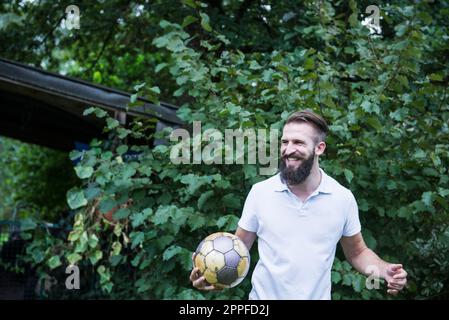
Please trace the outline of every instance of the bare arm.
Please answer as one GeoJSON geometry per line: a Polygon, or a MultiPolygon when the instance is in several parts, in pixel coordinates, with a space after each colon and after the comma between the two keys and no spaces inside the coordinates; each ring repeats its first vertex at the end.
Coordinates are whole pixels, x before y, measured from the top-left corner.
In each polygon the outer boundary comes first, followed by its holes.
{"type": "Polygon", "coordinates": [[[406,277],[407,275],[406,271],[402,269],[402,265],[389,263],[380,258],[370,249],[366,245],[360,232],[356,235],[349,237],[342,237],[340,242],[341,244],[346,258],[353,267],[359,272],[368,276],[377,273],[379,277],[385,279],[388,284],[388,293],[393,294],[397,294],[405,285],[407,281],[406,277]]]}
{"type": "Polygon", "coordinates": [[[235,235],[239,237],[245,244],[249,251],[251,248],[257,236],[256,233],[248,231],[239,227],[238,227],[235,233],[235,235]]]}

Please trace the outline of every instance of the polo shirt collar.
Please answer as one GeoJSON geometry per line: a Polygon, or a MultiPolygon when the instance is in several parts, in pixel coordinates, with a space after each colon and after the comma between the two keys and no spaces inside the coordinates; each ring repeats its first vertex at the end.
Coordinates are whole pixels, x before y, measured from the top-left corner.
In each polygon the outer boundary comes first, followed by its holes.
{"type": "MultiPolygon", "coordinates": [[[[316,190],[315,193],[322,193],[329,194],[331,193],[331,189],[330,182],[328,175],[320,168],[319,169],[322,175],[322,178],[320,184],[316,190]]],[[[289,190],[287,184],[283,183],[280,177],[280,173],[279,173],[275,176],[277,177],[275,181],[274,190],[278,192],[286,191],[289,190]]]]}

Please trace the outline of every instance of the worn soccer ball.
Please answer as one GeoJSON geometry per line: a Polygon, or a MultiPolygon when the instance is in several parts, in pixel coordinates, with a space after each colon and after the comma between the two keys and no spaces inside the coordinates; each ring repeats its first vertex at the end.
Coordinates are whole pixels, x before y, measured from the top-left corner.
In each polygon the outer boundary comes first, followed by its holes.
{"type": "Polygon", "coordinates": [[[245,244],[236,236],[232,234],[224,232],[219,232],[210,235],[203,239],[197,248],[193,257],[193,263],[195,267],[198,267],[201,273],[205,277],[206,281],[218,288],[230,288],[239,284],[245,277],[249,271],[250,257],[249,252],[245,244]]]}

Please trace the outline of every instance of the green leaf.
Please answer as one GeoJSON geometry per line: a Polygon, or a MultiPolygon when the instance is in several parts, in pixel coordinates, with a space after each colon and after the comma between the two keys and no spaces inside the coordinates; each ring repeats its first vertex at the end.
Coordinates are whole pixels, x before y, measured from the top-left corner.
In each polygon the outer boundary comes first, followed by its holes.
{"type": "Polygon", "coordinates": [[[119,155],[122,155],[128,151],[128,146],[126,145],[120,145],[116,150],[119,155]]]}
{"type": "Polygon", "coordinates": [[[176,245],[172,245],[164,251],[163,256],[163,260],[165,261],[169,260],[173,257],[178,254],[182,251],[182,248],[176,245]]]}
{"type": "Polygon", "coordinates": [[[108,213],[110,211],[117,205],[117,202],[115,200],[109,199],[105,199],[101,201],[99,205],[99,209],[102,214],[108,213]]]}
{"type": "Polygon", "coordinates": [[[427,206],[432,206],[433,202],[433,192],[427,191],[422,194],[422,199],[423,203],[427,206]]]}
{"type": "Polygon", "coordinates": [[[95,265],[98,261],[102,259],[103,255],[102,251],[98,250],[95,250],[89,257],[89,259],[92,265],[95,265]]]}
{"type": "Polygon", "coordinates": [[[190,226],[190,230],[193,231],[198,229],[206,225],[206,218],[198,213],[195,214],[192,214],[188,219],[188,225],[190,226]]]}
{"type": "Polygon", "coordinates": [[[123,175],[123,179],[128,179],[135,175],[136,171],[136,169],[134,169],[134,168],[130,166],[126,166],[123,171],[122,173],[123,175]]]}
{"type": "Polygon", "coordinates": [[[353,175],[352,171],[351,171],[348,169],[344,169],[343,172],[347,181],[349,182],[347,183],[351,183],[352,180],[354,175],[353,175]]]}
{"type": "Polygon", "coordinates": [[[59,256],[53,256],[48,260],[47,264],[52,270],[58,267],[62,264],[59,256]]]}
{"type": "Polygon", "coordinates": [[[443,81],[443,74],[441,73],[432,73],[433,74],[430,74],[429,78],[431,79],[429,80],[438,81],[443,81]]]}
{"type": "Polygon", "coordinates": [[[119,126],[119,121],[115,119],[111,118],[107,118],[106,120],[107,124],[107,128],[110,130],[111,130],[119,126]]]}
{"type": "Polygon", "coordinates": [[[182,3],[194,9],[198,8],[197,7],[197,5],[196,5],[194,0],[182,0],[182,3]]]}
{"type": "Polygon", "coordinates": [[[134,248],[142,243],[144,239],[144,233],[142,232],[137,232],[132,235],[130,235],[132,242],[131,249],[135,249],[134,248]]]}
{"type": "Polygon", "coordinates": [[[75,265],[76,263],[77,262],[82,259],[82,256],[77,253],[72,253],[67,256],[67,260],[68,260],[70,265],[75,265]]]}
{"type": "Polygon", "coordinates": [[[155,86],[152,87],[148,89],[148,90],[153,93],[158,94],[162,93],[161,92],[159,87],[155,86]]]}
{"type": "Polygon", "coordinates": [[[113,214],[113,218],[117,220],[122,219],[124,219],[128,217],[130,213],[130,210],[127,208],[122,208],[118,210],[113,214]]]}
{"type": "Polygon", "coordinates": [[[84,117],[92,113],[96,113],[94,114],[99,118],[105,118],[103,117],[107,116],[107,112],[101,109],[102,108],[95,107],[91,107],[87,109],[83,112],[84,117]]]}
{"type": "Polygon", "coordinates": [[[197,19],[199,18],[194,17],[190,15],[186,17],[185,17],[183,21],[182,26],[184,28],[193,23],[199,20],[197,19]]]}
{"type": "Polygon", "coordinates": [[[96,107],[91,107],[89,108],[84,110],[83,115],[86,116],[92,113],[96,110],[96,107]]]}
{"type": "Polygon", "coordinates": [[[95,234],[91,234],[93,235],[90,235],[88,242],[89,247],[94,248],[97,246],[99,240],[97,236],[95,234]]]}
{"type": "Polygon", "coordinates": [[[131,216],[130,218],[132,222],[132,226],[135,228],[141,225],[145,222],[146,218],[144,214],[142,213],[136,213],[132,215],[131,216]]]}
{"type": "Polygon", "coordinates": [[[85,191],[85,195],[87,199],[87,200],[91,200],[97,197],[101,194],[101,189],[97,187],[88,187],[85,191]]]}
{"type": "Polygon", "coordinates": [[[136,102],[139,96],[138,93],[134,93],[136,94],[132,94],[130,97],[130,103],[133,104],[136,102]]]}
{"type": "Polygon", "coordinates": [[[166,63],[161,63],[157,65],[155,69],[156,74],[157,73],[159,72],[169,64],[166,63]]]}
{"type": "Polygon", "coordinates": [[[134,91],[138,91],[146,85],[146,82],[144,82],[140,84],[134,86],[134,91]]]}
{"type": "Polygon", "coordinates": [[[77,166],[76,168],[75,166],[75,171],[77,175],[80,179],[86,179],[91,177],[94,171],[92,167],[77,166]]]}
{"type": "Polygon", "coordinates": [[[262,68],[262,67],[257,61],[253,60],[250,63],[250,67],[248,67],[252,70],[258,70],[262,68]]]}
{"type": "Polygon", "coordinates": [[[211,26],[210,25],[210,20],[208,15],[204,13],[200,13],[201,19],[201,25],[205,31],[211,32],[212,30],[211,26]]]}
{"type": "Polygon", "coordinates": [[[109,260],[111,264],[111,266],[115,267],[116,266],[123,260],[123,256],[121,255],[112,255],[114,256],[110,256],[109,260]]]}
{"type": "Polygon", "coordinates": [[[101,72],[97,70],[97,71],[94,72],[93,77],[93,82],[100,83],[102,82],[102,77],[101,72]]]}
{"type": "Polygon", "coordinates": [[[342,278],[340,273],[335,271],[332,271],[331,276],[333,284],[334,283],[338,283],[340,282],[342,278]]]}
{"type": "Polygon", "coordinates": [[[85,199],[83,190],[81,190],[76,188],[68,191],[67,195],[67,199],[69,207],[72,209],[77,209],[86,205],[87,205],[87,200],[85,199]]]}
{"type": "Polygon", "coordinates": [[[212,197],[214,195],[214,191],[213,190],[209,190],[202,194],[198,200],[198,204],[197,204],[199,209],[203,209],[204,205],[208,199],[212,197]]]}
{"type": "Polygon", "coordinates": [[[311,58],[307,58],[304,64],[304,69],[307,70],[313,70],[315,68],[315,64],[313,59],[311,58]]]}
{"type": "Polygon", "coordinates": [[[223,229],[223,228],[228,231],[236,230],[239,219],[237,216],[231,214],[220,217],[217,221],[216,224],[216,225],[218,228],[223,229]]]}
{"type": "Polygon", "coordinates": [[[374,117],[370,117],[367,119],[367,123],[371,126],[378,131],[382,131],[382,125],[379,120],[378,118],[374,117]]]}
{"type": "Polygon", "coordinates": [[[231,193],[226,195],[222,198],[222,202],[227,208],[234,209],[240,209],[241,207],[240,197],[235,194],[231,193]]]}

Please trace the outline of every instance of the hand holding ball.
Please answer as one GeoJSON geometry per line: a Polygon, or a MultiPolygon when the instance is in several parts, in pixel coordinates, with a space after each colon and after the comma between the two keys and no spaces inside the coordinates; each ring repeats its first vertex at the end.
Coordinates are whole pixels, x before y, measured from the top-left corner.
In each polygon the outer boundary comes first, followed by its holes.
{"type": "Polygon", "coordinates": [[[207,282],[220,289],[233,287],[239,284],[244,279],[247,274],[249,269],[250,257],[248,249],[242,241],[236,236],[232,234],[224,232],[219,232],[207,236],[198,246],[193,257],[193,263],[200,271],[205,278],[207,282]]]}

